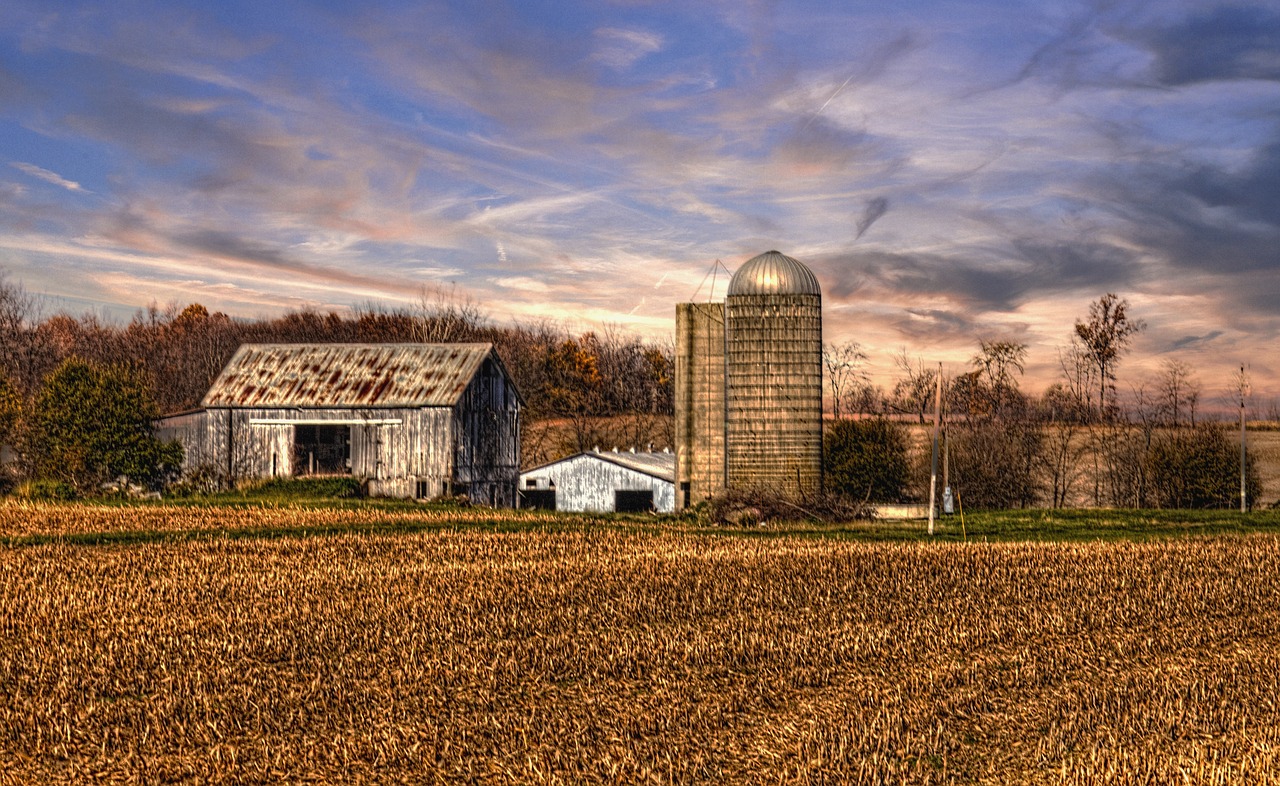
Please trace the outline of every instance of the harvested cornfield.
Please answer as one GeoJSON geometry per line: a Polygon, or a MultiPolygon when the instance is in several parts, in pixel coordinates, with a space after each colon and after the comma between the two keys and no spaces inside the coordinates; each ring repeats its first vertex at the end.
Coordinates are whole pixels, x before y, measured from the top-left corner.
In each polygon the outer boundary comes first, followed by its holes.
{"type": "MultiPolygon", "coordinates": [[[[469,529],[266,537],[324,512],[221,511],[242,535],[214,536],[197,510],[156,509],[169,519],[154,537],[103,545],[29,541],[0,548],[0,751],[4,782],[360,782],[1059,783],[1280,783],[1280,539],[1270,535],[1133,543],[1039,544],[893,544],[596,529],[497,533],[469,529]]],[[[73,508],[47,530],[86,533],[111,523],[112,509],[73,508]]],[[[41,532],[39,516],[59,509],[30,507],[28,532],[41,532]]]]}

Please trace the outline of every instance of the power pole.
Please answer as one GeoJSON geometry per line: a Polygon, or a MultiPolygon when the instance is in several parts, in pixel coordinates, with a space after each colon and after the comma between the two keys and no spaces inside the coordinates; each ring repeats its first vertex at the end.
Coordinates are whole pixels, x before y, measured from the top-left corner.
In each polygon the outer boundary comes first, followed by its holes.
{"type": "Polygon", "coordinates": [[[942,387],[942,364],[938,363],[938,367],[932,442],[931,475],[928,523],[928,532],[930,536],[934,535],[935,529],[936,501],[938,466],[938,457],[941,401],[942,387]]]}
{"type": "Polygon", "coordinates": [[[1245,405],[1245,398],[1247,394],[1248,383],[1245,374],[1245,367],[1242,363],[1240,370],[1240,464],[1240,512],[1245,515],[1247,508],[1246,463],[1247,459],[1245,405]]]}

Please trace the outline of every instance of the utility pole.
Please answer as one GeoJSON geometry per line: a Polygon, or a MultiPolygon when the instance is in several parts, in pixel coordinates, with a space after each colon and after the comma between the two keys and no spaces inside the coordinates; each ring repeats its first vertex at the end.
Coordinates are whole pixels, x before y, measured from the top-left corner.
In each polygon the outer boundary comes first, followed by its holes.
{"type": "Polygon", "coordinates": [[[928,532],[930,536],[934,535],[935,529],[936,503],[940,417],[942,386],[942,364],[938,363],[938,367],[932,442],[931,473],[928,524],[928,532]]]}
{"type": "Polygon", "coordinates": [[[1245,373],[1245,367],[1242,363],[1240,370],[1240,466],[1240,513],[1245,514],[1247,510],[1246,461],[1247,461],[1245,403],[1248,387],[1248,382],[1245,373]]]}

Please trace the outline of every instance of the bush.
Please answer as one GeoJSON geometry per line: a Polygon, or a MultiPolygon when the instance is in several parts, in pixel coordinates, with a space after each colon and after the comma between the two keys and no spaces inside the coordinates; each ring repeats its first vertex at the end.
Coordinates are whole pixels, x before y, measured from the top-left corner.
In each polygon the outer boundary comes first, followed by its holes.
{"type": "Polygon", "coordinates": [[[734,526],[746,526],[762,524],[771,521],[812,521],[835,523],[872,517],[875,509],[843,496],[825,493],[802,499],[798,499],[766,490],[738,490],[730,489],[715,497],[702,509],[697,510],[700,519],[704,514],[710,523],[734,526]]]}
{"type": "Polygon", "coordinates": [[[1040,430],[1032,423],[1021,420],[992,420],[976,420],[950,427],[950,481],[965,508],[976,509],[1001,509],[1032,507],[1042,496],[1042,484],[1036,469],[1041,457],[1043,439],[1040,430]]]}
{"type": "Polygon", "coordinates": [[[85,492],[122,477],[141,484],[155,484],[175,474],[182,461],[182,448],[176,443],[162,443],[151,433],[157,412],[147,380],[138,372],[122,365],[99,366],[71,357],[49,375],[32,407],[27,449],[37,478],[60,481],[85,492]]]}
{"type": "Polygon", "coordinates": [[[79,493],[75,487],[65,482],[54,480],[33,480],[21,484],[15,489],[13,497],[30,501],[69,501],[78,499],[79,493]]]}
{"type": "Polygon", "coordinates": [[[365,485],[359,478],[348,476],[336,476],[334,477],[308,477],[304,478],[284,477],[274,478],[247,486],[243,490],[244,496],[282,500],[295,499],[355,499],[365,496],[365,485]]]}
{"type": "Polygon", "coordinates": [[[824,481],[827,492],[860,501],[879,502],[898,502],[904,500],[909,477],[907,438],[903,427],[886,419],[840,420],[829,425],[824,436],[824,481]]]}
{"type": "MultiPolygon", "coordinates": [[[[1240,480],[1240,447],[1224,427],[1213,424],[1204,424],[1190,429],[1177,429],[1155,434],[1146,456],[1147,477],[1149,481],[1148,503],[1155,507],[1170,508],[1230,508],[1239,506],[1240,480]]],[[[1246,464],[1246,493],[1251,506],[1256,503],[1261,492],[1261,482],[1254,458],[1250,455],[1246,464]]]]}

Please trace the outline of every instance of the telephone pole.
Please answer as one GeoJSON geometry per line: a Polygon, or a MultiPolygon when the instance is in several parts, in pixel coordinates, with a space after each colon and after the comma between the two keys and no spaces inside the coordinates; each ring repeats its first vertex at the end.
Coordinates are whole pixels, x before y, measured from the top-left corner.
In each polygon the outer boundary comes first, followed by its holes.
{"type": "Polygon", "coordinates": [[[1247,486],[1246,465],[1247,459],[1245,405],[1245,398],[1247,394],[1248,382],[1245,373],[1245,367],[1242,363],[1240,370],[1240,492],[1240,512],[1243,514],[1247,513],[1247,486]]]}
{"type": "Polygon", "coordinates": [[[931,467],[931,477],[928,522],[928,532],[930,536],[934,535],[935,529],[936,501],[938,466],[938,457],[941,401],[942,389],[942,364],[938,363],[938,368],[933,429],[931,467]]]}

